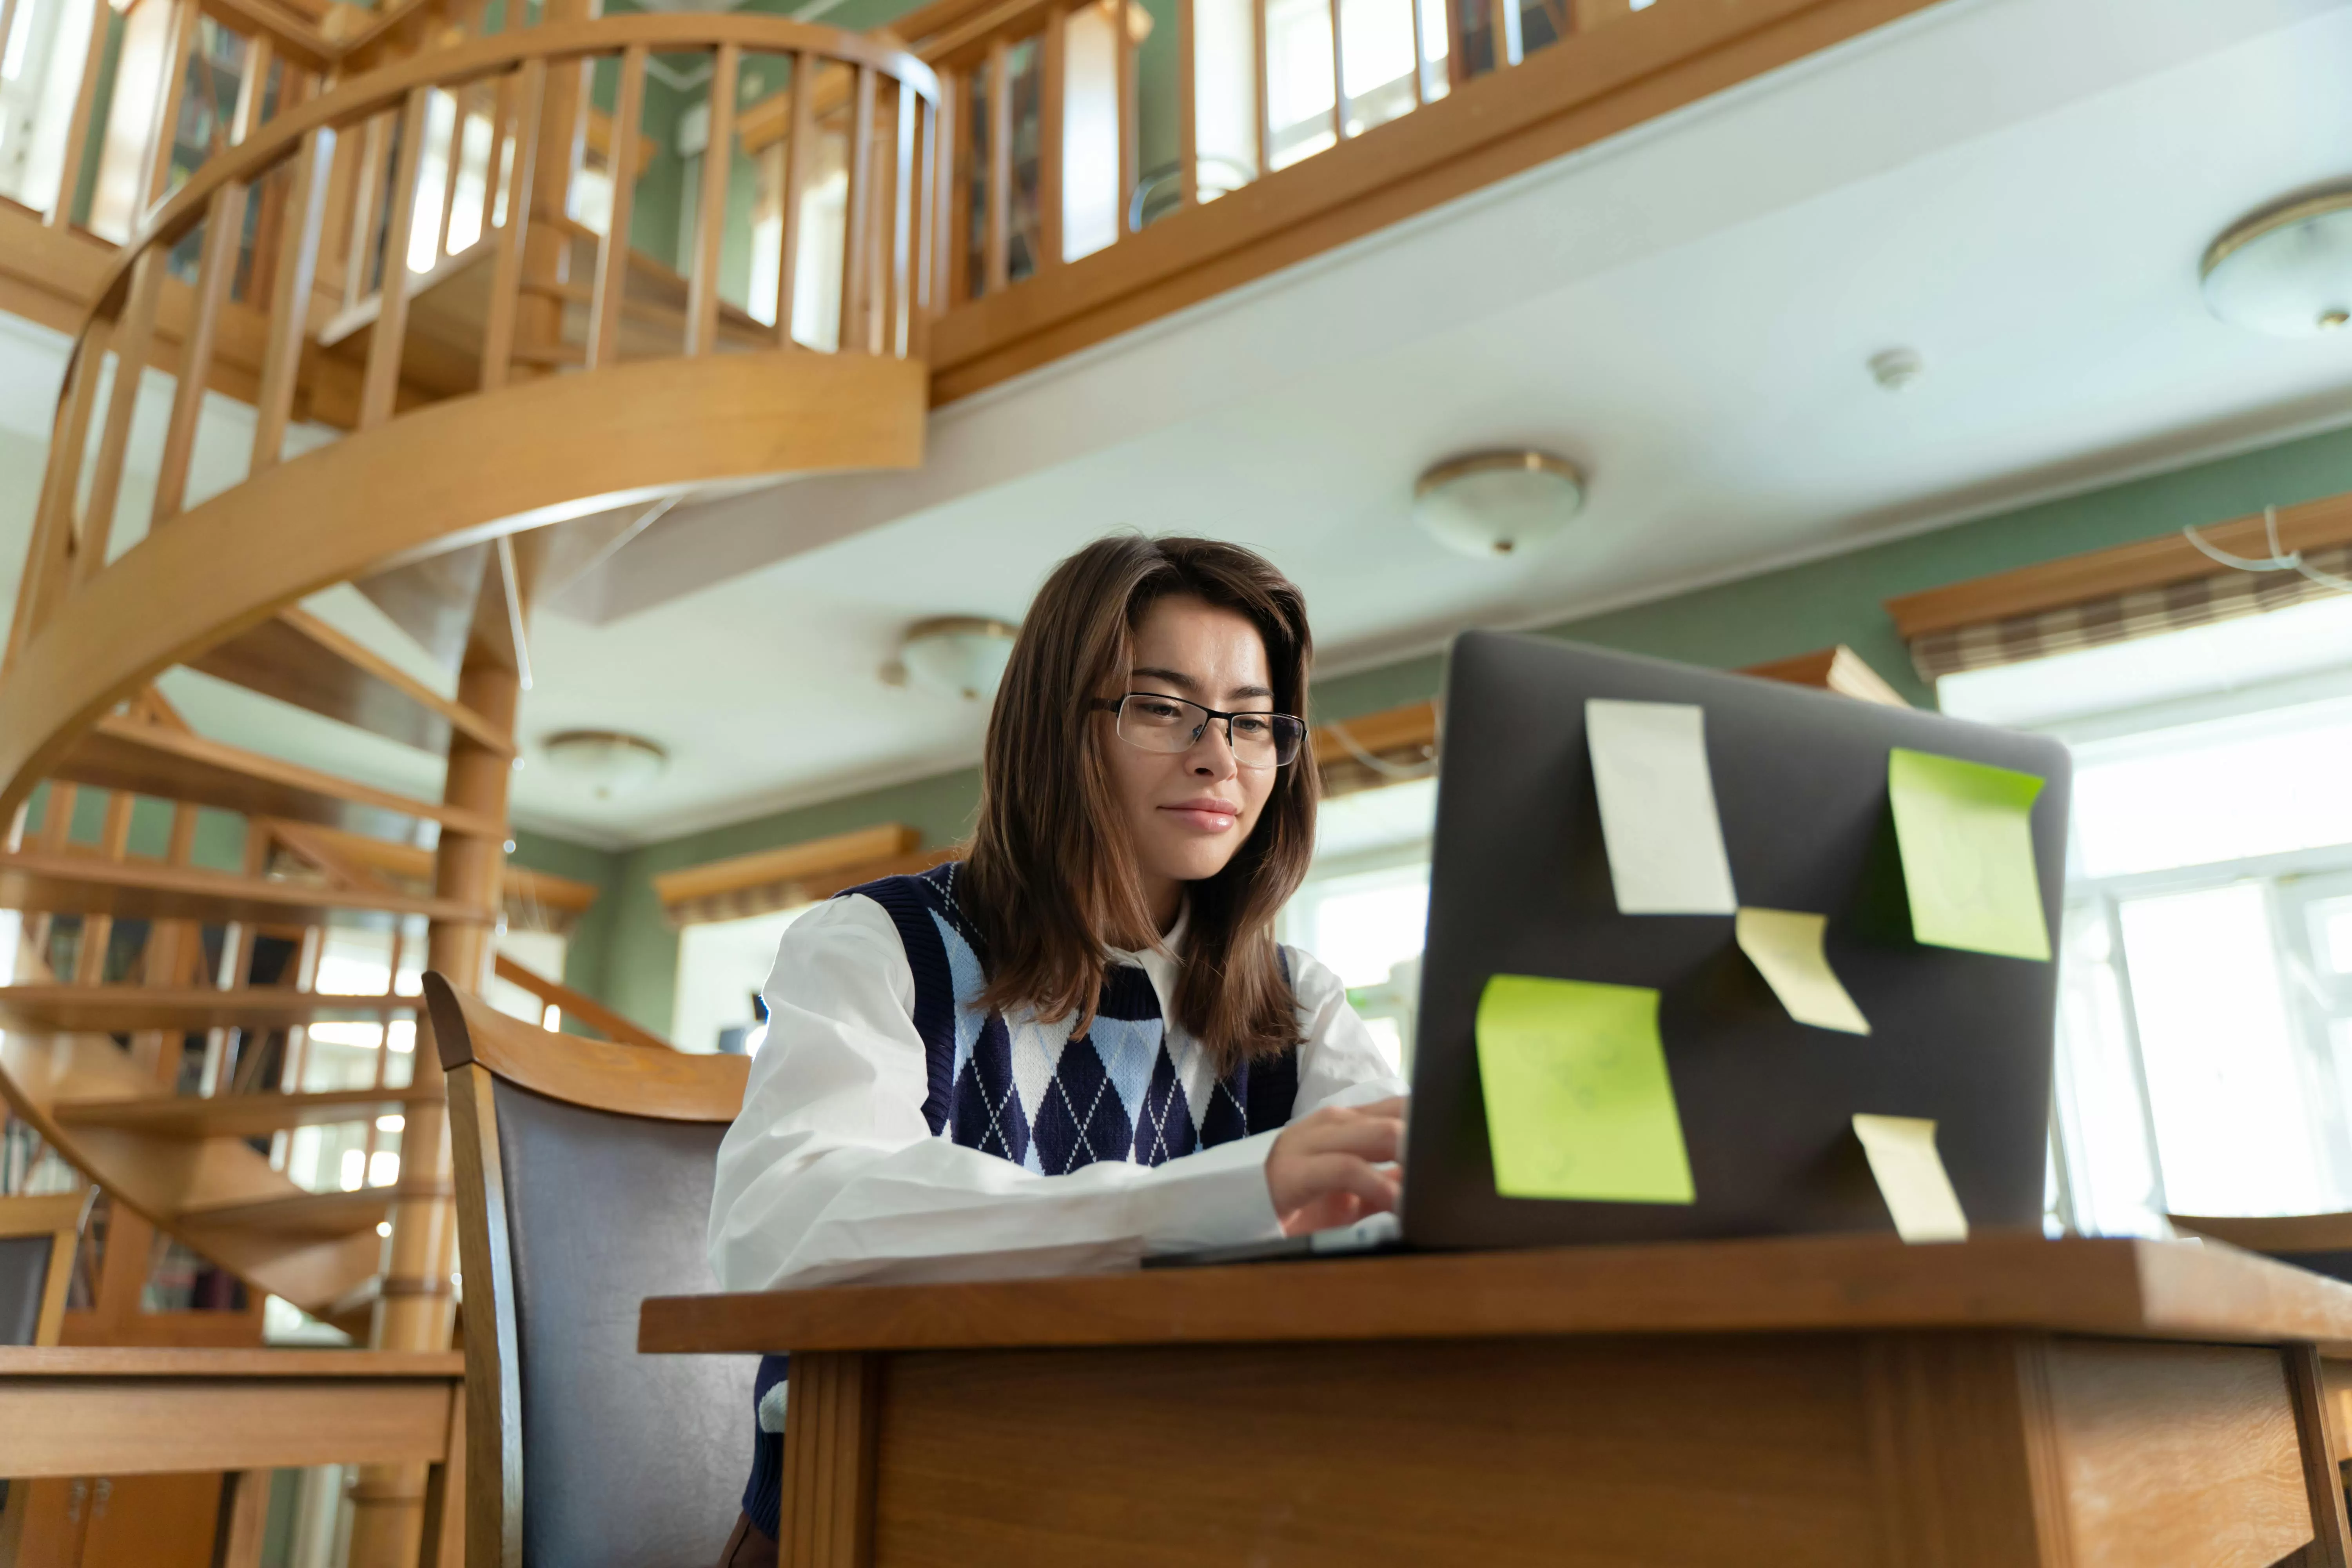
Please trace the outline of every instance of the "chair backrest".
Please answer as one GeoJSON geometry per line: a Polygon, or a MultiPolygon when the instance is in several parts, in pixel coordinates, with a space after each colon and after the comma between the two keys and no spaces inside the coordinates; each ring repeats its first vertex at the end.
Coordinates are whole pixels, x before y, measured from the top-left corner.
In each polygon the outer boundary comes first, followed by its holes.
{"type": "Polygon", "coordinates": [[[754,1358],[640,1355],[635,1347],[642,1299],[716,1288],[704,1257],[717,1145],[742,1102],[748,1060],[585,1040],[516,1021],[431,973],[424,980],[436,1045],[446,1070],[457,1179],[468,1389],[467,1560],[477,1568],[704,1568],[716,1560],[737,1515],[749,1441],[754,1358]]]}
{"type": "Polygon", "coordinates": [[[61,1330],[75,1250],[90,1196],[85,1192],[49,1195],[0,1197],[0,1346],[56,1345],[61,1330]]]}

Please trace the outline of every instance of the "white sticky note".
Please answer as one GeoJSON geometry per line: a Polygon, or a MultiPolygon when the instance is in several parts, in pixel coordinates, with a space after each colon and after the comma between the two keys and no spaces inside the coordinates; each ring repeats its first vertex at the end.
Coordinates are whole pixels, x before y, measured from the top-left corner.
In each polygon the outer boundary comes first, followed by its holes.
{"type": "Polygon", "coordinates": [[[1877,1184],[1902,1239],[1908,1244],[1967,1240],[1969,1225],[1934,1142],[1937,1124],[1933,1120],[1855,1113],[1851,1123],[1865,1152],[1877,1184]]]}
{"type": "Polygon", "coordinates": [[[1871,1033],[1868,1023],[1828,963],[1825,951],[1826,916],[1742,906],[1738,911],[1735,929],[1738,943],[1781,1002],[1791,1017],[1809,1026],[1862,1035],[1871,1033]]]}
{"type": "Polygon", "coordinates": [[[1703,710],[1696,706],[1591,699],[1586,705],[1588,742],[1617,907],[1622,914],[1734,914],[1738,907],[1706,754],[1703,710]]]}

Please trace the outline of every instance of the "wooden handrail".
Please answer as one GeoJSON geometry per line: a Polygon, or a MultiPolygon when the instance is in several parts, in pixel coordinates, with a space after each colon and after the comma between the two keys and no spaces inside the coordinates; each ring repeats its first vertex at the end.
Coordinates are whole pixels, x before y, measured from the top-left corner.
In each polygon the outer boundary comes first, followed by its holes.
{"type": "Polygon", "coordinates": [[[675,1049],[671,1043],[579,991],[537,973],[505,953],[495,956],[494,972],[496,976],[529,993],[547,1006],[561,1008],[563,1017],[585,1025],[614,1043],[667,1050],[675,1049]]]}

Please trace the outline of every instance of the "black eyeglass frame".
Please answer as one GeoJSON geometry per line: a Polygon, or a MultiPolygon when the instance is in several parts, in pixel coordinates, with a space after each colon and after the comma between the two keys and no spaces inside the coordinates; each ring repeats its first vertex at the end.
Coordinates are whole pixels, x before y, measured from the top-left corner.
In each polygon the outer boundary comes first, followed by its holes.
{"type": "MultiPolygon", "coordinates": [[[[1108,711],[1118,718],[1127,700],[1139,698],[1182,704],[1205,715],[1192,729],[1185,745],[1162,754],[1180,755],[1198,743],[1209,723],[1220,720],[1224,721],[1228,751],[1233,752],[1237,765],[1257,769],[1285,767],[1295,762],[1304,748],[1307,727],[1300,717],[1271,710],[1221,711],[1190,700],[1164,692],[1129,692],[1115,700],[1097,699],[1088,705],[1089,710],[1108,711]],[[1277,729],[1277,760],[1270,764],[1244,762],[1233,741],[1232,721],[1239,717],[1286,720],[1296,727],[1288,757],[1280,757],[1280,732],[1277,729]]],[[[1140,749],[1150,750],[1121,733],[1119,739],[1140,749]]]]}

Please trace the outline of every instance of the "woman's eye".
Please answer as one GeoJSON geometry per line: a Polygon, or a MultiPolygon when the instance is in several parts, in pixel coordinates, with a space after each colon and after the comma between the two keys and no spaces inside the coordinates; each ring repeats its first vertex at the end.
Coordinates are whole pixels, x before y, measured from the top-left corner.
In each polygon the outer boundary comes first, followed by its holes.
{"type": "Polygon", "coordinates": [[[1271,721],[1263,716],[1244,715],[1236,715],[1232,722],[1236,734],[1252,738],[1262,738],[1270,734],[1272,730],[1271,721]]]}
{"type": "Polygon", "coordinates": [[[1130,699],[1130,707],[1141,717],[1158,721],[1174,721],[1181,716],[1182,709],[1179,704],[1164,701],[1137,701],[1130,699]]]}

